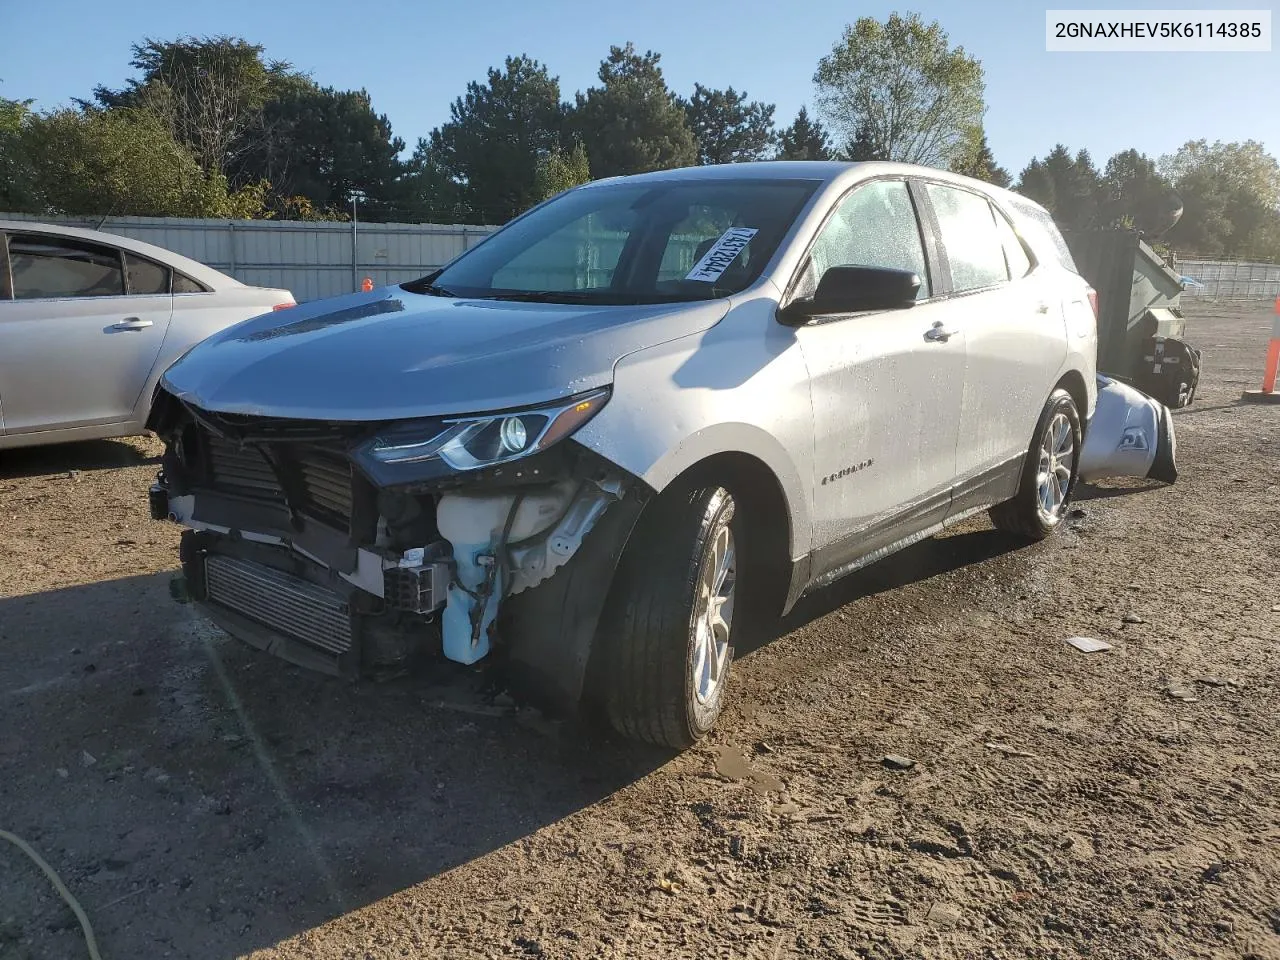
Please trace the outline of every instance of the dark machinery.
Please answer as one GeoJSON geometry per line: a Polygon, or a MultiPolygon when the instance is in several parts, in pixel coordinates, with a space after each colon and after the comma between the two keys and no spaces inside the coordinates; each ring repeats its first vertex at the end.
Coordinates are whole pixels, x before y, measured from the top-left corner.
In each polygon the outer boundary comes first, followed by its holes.
{"type": "Polygon", "coordinates": [[[1181,203],[1172,197],[1151,224],[1155,229],[1147,233],[1126,229],[1107,229],[1063,232],[1079,271],[1098,293],[1098,368],[1100,373],[1133,385],[1173,409],[1192,403],[1199,378],[1200,352],[1185,342],[1185,323],[1179,307],[1182,280],[1146,242],[1171,228],[1181,216],[1181,203]]]}

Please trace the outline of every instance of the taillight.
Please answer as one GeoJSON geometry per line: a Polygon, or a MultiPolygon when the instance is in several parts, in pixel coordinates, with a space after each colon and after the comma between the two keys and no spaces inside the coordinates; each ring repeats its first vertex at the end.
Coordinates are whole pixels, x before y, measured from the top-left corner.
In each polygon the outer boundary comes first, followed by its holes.
{"type": "Polygon", "coordinates": [[[1099,304],[1097,291],[1090,287],[1087,291],[1087,297],[1095,317],[1096,322],[1099,318],[1099,304]]]}
{"type": "Polygon", "coordinates": [[[292,302],[287,302],[274,305],[272,309],[273,311],[277,311],[294,307],[296,304],[292,302]]]}

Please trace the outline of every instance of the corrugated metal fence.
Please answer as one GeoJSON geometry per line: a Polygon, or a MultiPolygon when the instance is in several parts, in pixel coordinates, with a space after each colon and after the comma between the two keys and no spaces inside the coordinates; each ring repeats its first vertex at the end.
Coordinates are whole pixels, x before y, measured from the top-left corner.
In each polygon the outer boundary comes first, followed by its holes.
{"type": "Polygon", "coordinates": [[[1183,277],[1183,296],[1209,300],[1273,300],[1280,296],[1280,264],[1233,261],[1201,260],[1180,260],[1176,261],[1176,269],[1183,277]]]}
{"type": "Polygon", "coordinates": [[[366,275],[376,286],[416,278],[448,262],[497,228],[492,226],[358,223],[354,231],[351,223],[330,222],[221,220],[130,217],[95,218],[75,217],[49,218],[0,213],[0,219],[28,219],[103,230],[160,246],[196,260],[249,284],[290,289],[300,302],[354,291],[366,275]]]}

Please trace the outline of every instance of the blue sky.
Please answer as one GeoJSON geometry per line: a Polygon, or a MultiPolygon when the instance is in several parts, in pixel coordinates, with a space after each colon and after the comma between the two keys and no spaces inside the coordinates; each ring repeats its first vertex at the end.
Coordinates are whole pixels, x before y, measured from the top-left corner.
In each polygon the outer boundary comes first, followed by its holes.
{"type": "MultiPolygon", "coordinates": [[[[696,81],[715,87],[732,86],[775,104],[780,127],[813,98],[811,78],[817,61],[839,37],[844,24],[861,15],[884,17],[893,9],[914,9],[941,22],[953,40],[981,59],[986,70],[989,138],[997,160],[1015,173],[1034,155],[1044,155],[1057,141],[1089,149],[1100,166],[1111,153],[1133,146],[1155,157],[1190,139],[1262,140],[1272,153],[1280,152],[1280,53],[1151,54],[1045,53],[1043,4],[998,0],[944,3],[920,0],[911,5],[810,0],[802,4],[748,0],[725,3],[649,0],[623,4],[582,0],[486,0],[482,2],[389,0],[367,5],[321,0],[306,3],[230,0],[207,4],[152,0],[119,0],[115,3],[55,0],[42,4],[0,0],[0,95],[52,107],[89,93],[95,82],[118,86],[129,76],[130,45],[145,35],[167,39],[183,34],[236,34],[264,45],[270,56],[290,61],[324,85],[369,89],[375,106],[409,144],[447,118],[449,103],[507,54],[526,53],[542,61],[560,78],[564,98],[592,84],[607,47],[627,41],[658,51],[670,86],[687,96],[696,81]]],[[[1251,3],[1199,0],[1197,8],[1237,9],[1251,3]]]]}

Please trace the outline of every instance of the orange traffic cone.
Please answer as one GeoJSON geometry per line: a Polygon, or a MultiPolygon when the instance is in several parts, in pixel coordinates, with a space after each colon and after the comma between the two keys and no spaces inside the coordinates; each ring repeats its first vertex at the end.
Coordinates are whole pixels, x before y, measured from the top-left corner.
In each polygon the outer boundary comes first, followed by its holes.
{"type": "Polygon", "coordinates": [[[1280,394],[1275,391],[1278,369],[1280,369],[1280,297],[1276,298],[1271,338],[1268,347],[1261,390],[1244,390],[1243,398],[1248,401],[1280,404],[1280,394]]]}
{"type": "Polygon", "coordinates": [[[362,292],[368,292],[372,291],[374,285],[372,279],[369,277],[365,277],[362,282],[361,286],[362,292]]]}

